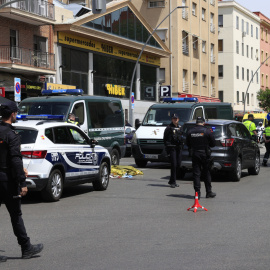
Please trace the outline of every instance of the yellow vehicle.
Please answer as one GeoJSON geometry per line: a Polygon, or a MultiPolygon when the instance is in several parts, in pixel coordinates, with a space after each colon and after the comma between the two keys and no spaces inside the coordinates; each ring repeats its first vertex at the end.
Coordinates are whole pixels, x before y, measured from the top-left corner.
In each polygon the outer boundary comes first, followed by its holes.
{"type": "Polygon", "coordinates": [[[244,122],[248,120],[248,116],[249,114],[253,114],[254,118],[254,122],[256,126],[256,128],[259,124],[259,122],[262,122],[263,126],[263,127],[267,127],[266,126],[268,122],[267,118],[266,117],[268,113],[248,113],[244,115],[242,122],[244,122]]]}

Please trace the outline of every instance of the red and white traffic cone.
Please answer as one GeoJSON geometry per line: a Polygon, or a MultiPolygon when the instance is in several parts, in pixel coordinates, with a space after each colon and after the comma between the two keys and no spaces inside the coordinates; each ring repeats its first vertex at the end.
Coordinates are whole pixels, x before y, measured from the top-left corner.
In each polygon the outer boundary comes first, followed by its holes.
{"type": "Polygon", "coordinates": [[[194,209],[194,213],[196,213],[198,208],[202,208],[203,210],[208,211],[207,209],[199,204],[198,196],[198,192],[196,192],[195,195],[195,202],[193,206],[187,209],[188,212],[190,209],[194,209]]]}

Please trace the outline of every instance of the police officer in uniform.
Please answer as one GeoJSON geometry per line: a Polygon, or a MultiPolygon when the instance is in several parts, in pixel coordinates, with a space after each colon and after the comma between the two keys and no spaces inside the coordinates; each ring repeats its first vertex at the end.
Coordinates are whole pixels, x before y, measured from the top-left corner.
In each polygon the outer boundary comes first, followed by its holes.
{"type": "MultiPolygon", "coordinates": [[[[4,203],[10,215],[12,225],[15,236],[17,237],[18,243],[21,247],[23,259],[31,258],[34,255],[40,252],[43,248],[43,244],[32,245],[26,231],[22,217],[21,206],[21,197],[26,195],[28,190],[27,189],[25,180],[26,178],[27,172],[23,167],[22,158],[20,150],[20,137],[11,124],[15,123],[18,109],[16,103],[8,100],[8,102],[0,106],[0,112],[2,116],[2,121],[0,124],[0,203],[4,203]]],[[[1,257],[1,262],[6,261],[7,257],[1,257]]]]}
{"type": "Polygon", "coordinates": [[[206,190],[206,198],[212,198],[216,196],[216,193],[212,192],[211,179],[210,168],[212,164],[210,147],[215,147],[215,139],[212,132],[208,128],[204,127],[205,121],[203,117],[197,117],[196,122],[196,126],[192,128],[188,131],[187,136],[186,143],[189,149],[190,153],[192,157],[193,177],[193,181],[195,192],[199,192],[198,193],[199,200],[201,195],[200,191],[201,185],[200,180],[202,179],[204,181],[206,190]]]}
{"type": "Polygon", "coordinates": [[[253,114],[249,114],[248,116],[248,120],[244,122],[244,124],[250,133],[252,137],[255,141],[259,141],[257,139],[257,133],[256,128],[257,130],[255,123],[252,121],[254,121],[254,117],[253,114]]]}
{"type": "Polygon", "coordinates": [[[75,114],[71,113],[68,115],[68,118],[67,123],[71,123],[76,125],[80,127],[79,123],[77,121],[76,123],[76,118],[75,114]]]}
{"type": "Polygon", "coordinates": [[[182,155],[182,147],[183,143],[181,126],[178,124],[179,120],[179,118],[177,114],[173,114],[172,117],[172,122],[167,127],[164,132],[164,136],[163,138],[166,149],[167,152],[170,158],[171,166],[171,174],[170,179],[168,183],[172,188],[179,187],[179,186],[176,182],[176,171],[178,167],[179,169],[181,165],[182,155]]]}
{"type": "Polygon", "coordinates": [[[270,154],[270,119],[268,122],[268,125],[263,132],[263,136],[265,144],[266,149],[266,153],[265,153],[262,165],[265,166],[267,166],[267,162],[270,154]]]}

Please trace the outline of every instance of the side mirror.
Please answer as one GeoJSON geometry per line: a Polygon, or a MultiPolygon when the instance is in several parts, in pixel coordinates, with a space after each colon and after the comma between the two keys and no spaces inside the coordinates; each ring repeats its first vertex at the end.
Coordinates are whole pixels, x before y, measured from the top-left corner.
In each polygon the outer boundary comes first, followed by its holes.
{"type": "Polygon", "coordinates": [[[138,129],[140,127],[141,123],[139,119],[136,119],[135,122],[135,128],[138,129]]]}
{"type": "Polygon", "coordinates": [[[98,141],[94,139],[90,139],[90,143],[91,147],[93,147],[94,148],[97,144],[98,146],[98,141]]]}

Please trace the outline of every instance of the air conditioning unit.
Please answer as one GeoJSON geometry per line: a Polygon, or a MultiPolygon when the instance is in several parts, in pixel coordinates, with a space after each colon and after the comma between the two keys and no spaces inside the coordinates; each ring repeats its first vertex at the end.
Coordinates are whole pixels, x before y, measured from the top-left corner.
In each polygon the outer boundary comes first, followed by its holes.
{"type": "Polygon", "coordinates": [[[242,37],[246,37],[246,32],[242,32],[242,37]]]}
{"type": "Polygon", "coordinates": [[[45,76],[45,81],[49,83],[55,83],[55,81],[56,81],[54,76],[48,75],[45,76]]]}

